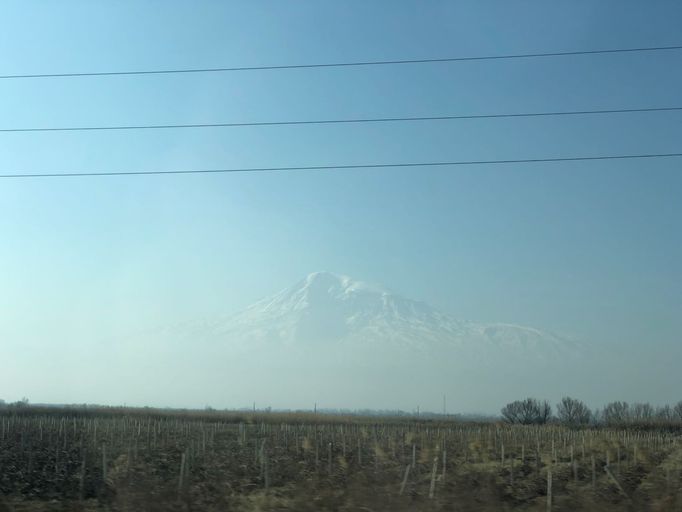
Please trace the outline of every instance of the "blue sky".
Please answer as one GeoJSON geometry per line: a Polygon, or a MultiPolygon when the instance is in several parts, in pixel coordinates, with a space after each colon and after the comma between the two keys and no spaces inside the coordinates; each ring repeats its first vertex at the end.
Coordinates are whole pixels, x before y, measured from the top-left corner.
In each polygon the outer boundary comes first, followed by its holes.
{"type": "MultiPolygon", "coordinates": [[[[45,353],[65,363],[98,356],[96,341],[102,332],[121,333],[202,315],[235,311],[315,270],[329,270],[376,282],[462,318],[533,325],[632,351],[680,353],[682,258],[681,159],[658,160],[256,174],[9,180],[0,182],[0,347],[14,362],[13,380],[0,381],[8,397],[25,393],[65,401],[79,397],[45,393],[25,378],[45,353]]],[[[677,2],[419,2],[415,1],[337,2],[6,1],[0,17],[0,75],[17,74],[262,65],[505,54],[678,45],[682,6],[677,2]]],[[[540,59],[350,68],[153,76],[0,81],[0,128],[18,127],[213,122],[434,115],[682,106],[682,50],[540,59]]],[[[379,163],[387,162],[523,158],[682,151],[682,112],[597,116],[392,124],[76,133],[0,133],[0,172],[140,170],[379,163]]]]}

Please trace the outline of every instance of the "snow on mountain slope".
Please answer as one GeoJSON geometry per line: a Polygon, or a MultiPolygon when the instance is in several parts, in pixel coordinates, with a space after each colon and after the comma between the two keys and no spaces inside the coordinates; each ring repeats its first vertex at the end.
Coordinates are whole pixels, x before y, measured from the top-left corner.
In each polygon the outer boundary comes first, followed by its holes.
{"type": "Polygon", "coordinates": [[[383,288],[326,272],[318,272],[270,297],[261,300],[237,314],[211,317],[202,321],[171,325],[162,329],[141,333],[111,346],[110,364],[121,366],[133,378],[154,375],[154,384],[177,397],[217,404],[266,404],[284,407],[307,407],[316,402],[341,407],[401,408],[406,410],[418,404],[438,411],[444,393],[455,411],[496,411],[505,402],[527,396],[556,397],[587,394],[593,381],[584,376],[601,374],[604,363],[575,342],[538,329],[499,323],[479,323],[455,319],[421,302],[410,300],[383,288]]]}
{"type": "Polygon", "coordinates": [[[188,326],[187,336],[210,338],[228,348],[255,349],[288,346],[325,347],[330,345],[352,347],[379,347],[385,350],[402,350],[428,352],[456,349],[462,353],[517,352],[543,358],[574,351],[578,348],[575,342],[534,328],[505,324],[484,324],[454,319],[421,302],[406,299],[383,288],[327,272],[317,272],[311,274],[293,286],[259,301],[236,315],[217,318],[188,326]]]}

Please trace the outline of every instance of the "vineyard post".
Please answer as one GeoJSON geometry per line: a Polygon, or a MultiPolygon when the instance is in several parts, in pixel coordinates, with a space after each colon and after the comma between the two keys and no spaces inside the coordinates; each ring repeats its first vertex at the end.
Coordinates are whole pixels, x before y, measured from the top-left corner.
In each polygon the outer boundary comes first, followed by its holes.
{"type": "Polygon", "coordinates": [[[270,485],[269,461],[269,459],[267,454],[267,450],[265,450],[265,442],[263,445],[263,453],[264,479],[264,485],[266,490],[269,489],[270,485]]]}
{"type": "Polygon", "coordinates": [[[625,499],[629,499],[629,497],[611,471],[608,465],[604,466],[604,468],[605,472],[621,493],[622,494],[627,498],[625,499]]]}
{"type": "Polygon", "coordinates": [[[429,499],[433,499],[435,495],[435,487],[437,470],[438,462],[438,456],[436,455],[433,460],[432,472],[430,486],[429,495],[429,499]]]}
{"type": "Polygon", "coordinates": [[[186,454],[184,451],[181,456],[181,461],[179,477],[178,490],[178,496],[179,498],[182,493],[183,487],[184,481],[183,483],[185,473],[186,461],[186,454]]]}
{"type": "Polygon", "coordinates": [[[31,474],[33,469],[33,451],[32,442],[33,441],[29,442],[28,455],[28,473],[31,474]]]}
{"type": "Polygon", "coordinates": [[[318,469],[319,465],[319,442],[316,436],[315,443],[315,464],[316,470],[318,469]]]}
{"type": "Polygon", "coordinates": [[[535,459],[536,471],[539,475],[541,466],[540,453],[540,443],[538,438],[536,438],[536,444],[535,459]]]}
{"type": "Polygon", "coordinates": [[[547,512],[551,512],[552,508],[552,469],[551,464],[548,466],[547,479],[547,499],[546,508],[547,512]]]}
{"type": "Polygon", "coordinates": [[[328,444],[328,473],[331,477],[332,473],[332,444],[330,441],[328,444]]]}
{"type": "Polygon", "coordinates": [[[617,475],[620,476],[621,462],[621,454],[620,443],[617,448],[617,468],[616,466],[617,475]]]}
{"type": "Polygon", "coordinates": [[[266,450],[265,452],[266,439],[264,438],[261,444],[259,452],[260,470],[260,478],[264,478],[266,458],[266,450]]]}
{"type": "Polygon", "coordinates": [[[447,454],[447,450],[444,449],[443,451],[442,468],[442,474],[441,478],[444,482],[446,474],[447,454]]]}
{"type": "Polygon", "coordinates": [[[85,475],[86,471],[86,452],[83,448],[82,453],[81,471],[79,477],[79,496],[81,501],[84,500],[85,475]]]}
{"type": "Polygon", "coordinates": [[[380,448],[375,436],[374,451],[374,469],[375,473],[378,473],[379,467],[379,452],[380,448]]]}
{"type": "Polygon", "coordinates": [[[401,484],[400,491],[400,495],[403,495],[404,491],[408,478],[411,466],[408,464],[405,469],[404,477],[401,484]]]}
{"type": "Polygon", "coordinates": [[[636,466],[637,464],[638,455],[637,444],[634,445],[633,454],[633,465],[636,466]]]}
{"type": "Polygon", "coordinates": [[[666,493],[669,493],[670,491],[670,469],[668,465],[666,468],[665,474],[666,486],[666,493]]]}
{"type": "Polygon", "coordinates": [[[106,444],[102,444],[102,479],[106,484],[107,476],[107,459],[106,444]]]}

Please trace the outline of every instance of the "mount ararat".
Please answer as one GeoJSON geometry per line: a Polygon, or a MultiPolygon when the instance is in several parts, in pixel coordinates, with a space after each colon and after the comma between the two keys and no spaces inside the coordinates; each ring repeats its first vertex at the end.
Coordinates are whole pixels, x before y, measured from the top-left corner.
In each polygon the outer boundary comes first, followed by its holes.
{"type": "MultiPolygon", "coordinates": [[[[137,375],[158,375],[163,380],[148,389],[165,393],[170,388],[179,403],[196,404],[197,399],[216,407],[271,406],[277,408],[310,408],[316,403],[321,407],[415,410],[441,410],[444,394],[450,410],[468,412],[495,412],[508,401],[532,395],[556,400],[565,394],[585,396],[589,391],[578,374],[597,364],[584,344],[537,328],[503,323],[481,323],[457,319],[426,304],[400,296],[383,287],[328,272],[314,272],[288,288],[256,302],[240,312],[166,326],[119,344],[118,362],[137,375]]],[[[157,399],[145,392],[145,402],[157,403],[157,399]]]]}

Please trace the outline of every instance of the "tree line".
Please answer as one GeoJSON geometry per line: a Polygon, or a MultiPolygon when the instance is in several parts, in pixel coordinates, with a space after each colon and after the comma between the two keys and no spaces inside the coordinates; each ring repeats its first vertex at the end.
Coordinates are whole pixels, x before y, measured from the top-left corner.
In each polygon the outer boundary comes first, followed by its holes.
{"type": "Polygon", "coordinates": [[[570,397],[564,397],[556,406],[556,416],[549,402],[530,398],[509,403],[501,409],[502,418],[508,423],[529,425],[555,422],[570,426],[600,425],[611,426],[621,426],[631,424],[677,424],[682,423],[682,400],[675,405],[653,406],[649,403],[630,403],[622,401],[616,401],[606,404],[603,408],[592,410],[581,400],[570,397]]]}

